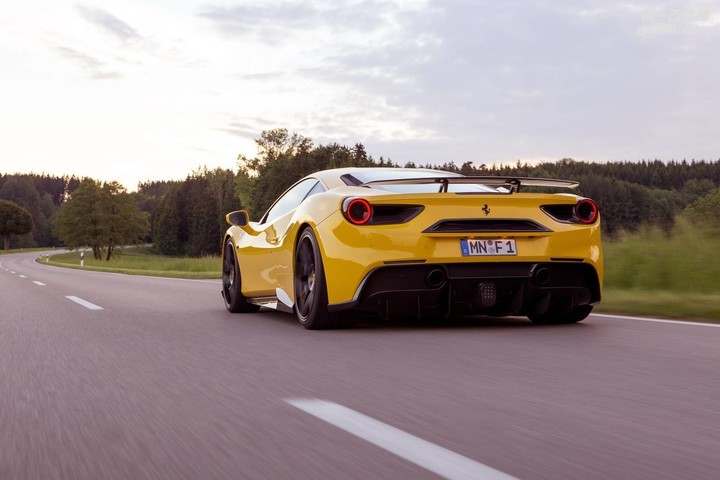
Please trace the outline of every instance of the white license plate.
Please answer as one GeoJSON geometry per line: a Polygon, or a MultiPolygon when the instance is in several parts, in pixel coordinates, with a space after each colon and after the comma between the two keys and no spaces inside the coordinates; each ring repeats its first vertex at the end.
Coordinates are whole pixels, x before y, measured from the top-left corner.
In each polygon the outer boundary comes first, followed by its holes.
{"type": "Polygon", "coordinates": [[[514,239],[460,239],[461,252],[463,256],[513,256],[517,255],[516,243],[514,239]]]}

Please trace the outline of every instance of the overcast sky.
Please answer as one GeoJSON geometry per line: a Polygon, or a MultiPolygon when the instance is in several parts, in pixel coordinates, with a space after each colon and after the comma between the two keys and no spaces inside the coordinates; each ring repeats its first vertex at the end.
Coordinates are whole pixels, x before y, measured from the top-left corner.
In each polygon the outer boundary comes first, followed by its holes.
{"type": "Polygon", "coordinates": [[[386,0],[355,1],[133,0],[67,2],[60,0],[31,0],[3,3],[0,26],[0,173],[28,172],[85,175],[104,180],[118,180],[133,191],[139,181],[182,178],[199,166],[235,168],[237,154],[256,155],[254,140],[265,129],[284,127],[322,143],[365,144],[368,153],[401,163],[502,163],[573,158],[591,161],[658,159],[720,159],[720,2],[690,2],[386,0]]]}

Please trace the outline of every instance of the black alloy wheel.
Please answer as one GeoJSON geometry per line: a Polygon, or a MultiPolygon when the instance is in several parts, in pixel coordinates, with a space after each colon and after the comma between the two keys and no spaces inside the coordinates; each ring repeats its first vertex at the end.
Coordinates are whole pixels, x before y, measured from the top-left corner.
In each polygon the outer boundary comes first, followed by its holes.
{"type": "Polygon", "coordinates": [[[328,308],[328,295],[322,259],[316,238],[312,229],[308,227],[301,233],[297,243],[295,257],[294,270],[295,310],[298,320],[307,329],[321,329],[351,326],[351,322],[342,313],[329,313],[328,308]]]}

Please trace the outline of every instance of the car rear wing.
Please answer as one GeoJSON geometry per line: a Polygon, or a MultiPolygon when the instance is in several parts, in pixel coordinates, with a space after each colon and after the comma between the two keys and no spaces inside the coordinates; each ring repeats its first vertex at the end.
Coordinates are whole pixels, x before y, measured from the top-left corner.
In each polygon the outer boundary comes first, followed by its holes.
{"type": "Polygon", "coordinates": [[[453,176],[451,177],[430,177],[390,179],[371,181],[365,183],[359,186],[401,185],[438,184],[440,185],[439,193],[447,193],[449,184],[480,184],[491,187],[502,187],[507,189],[509,193],[519,192],[521,186],[534,187],[549,187],[575,189],[580,182],[565,180],[540,178],[522,177],[480,176],[453,176]]]}

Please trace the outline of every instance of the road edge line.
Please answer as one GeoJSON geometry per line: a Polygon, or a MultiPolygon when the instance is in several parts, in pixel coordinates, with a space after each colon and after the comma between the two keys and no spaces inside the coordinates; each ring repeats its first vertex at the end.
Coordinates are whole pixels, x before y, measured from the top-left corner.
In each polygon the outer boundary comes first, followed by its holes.
{"type": "Polygon", "coordinates": [[[592,313],[591,316],[610,318],[615,318],[628,320],[641,321],[660,323],[665,323],[683,325],[687,325],[711,327],[720,327],[720,324],[716,323],[710,323],[686,321],[678,320],[662,319],[650,317],[639,317],[623,315],[592,313]]]}

